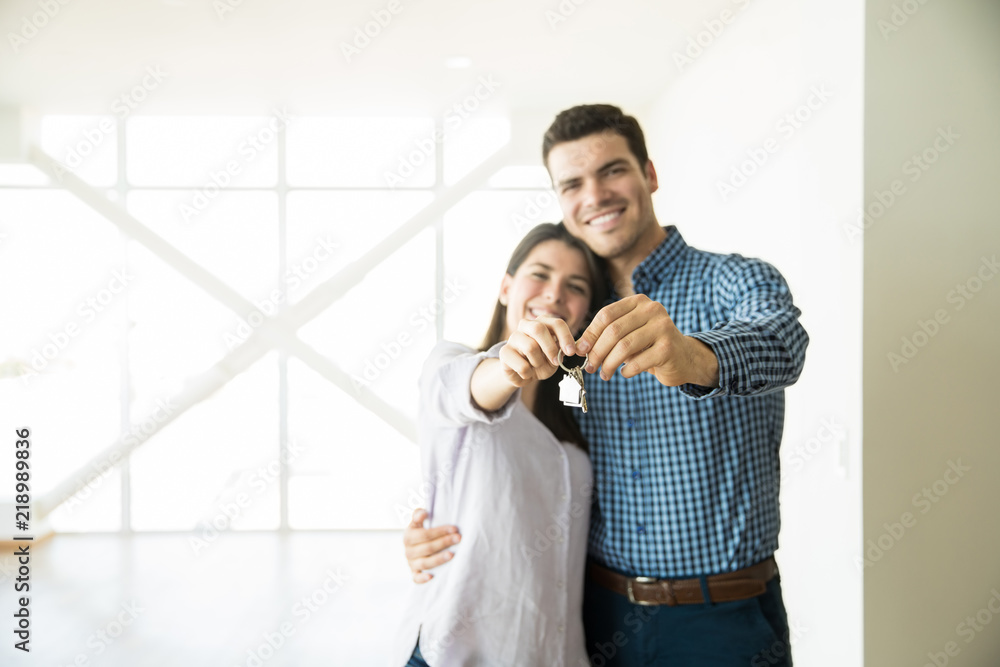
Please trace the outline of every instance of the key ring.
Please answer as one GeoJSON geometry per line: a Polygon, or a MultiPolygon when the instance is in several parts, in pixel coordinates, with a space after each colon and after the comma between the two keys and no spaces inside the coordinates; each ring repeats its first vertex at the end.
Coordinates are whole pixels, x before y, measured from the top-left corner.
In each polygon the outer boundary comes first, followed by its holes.
{"type": "MultiPolygon", "coordinates": [[[[557,357],[559,367],[563,369],[566,373],[570,373],[573,371],[565,367],[562,362],[564,358],[563,352],[560,348],[558,359],[557,357]]],[[[585,367],[589,359],[589,352],[585,357],[585,359],[582,365],[575,368],[581,369],[585,367]]]]}

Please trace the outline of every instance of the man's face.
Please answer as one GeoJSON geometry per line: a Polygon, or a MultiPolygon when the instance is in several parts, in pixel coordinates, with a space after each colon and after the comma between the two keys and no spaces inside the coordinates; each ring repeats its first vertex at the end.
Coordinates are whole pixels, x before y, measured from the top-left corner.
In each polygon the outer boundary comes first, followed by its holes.
{"type": "Polygon", "coordinates": [[[659,187],[651,161],[640,167],[623,136],[610,132],[585,136],[577,140],[556,144],[549,152],[547,166],[564,215],[564,223],[571,233],[581,239],[597,254],[607,259],[626,258],[643,236],[656,232],[657,226],[650,195],[659,187]]]}

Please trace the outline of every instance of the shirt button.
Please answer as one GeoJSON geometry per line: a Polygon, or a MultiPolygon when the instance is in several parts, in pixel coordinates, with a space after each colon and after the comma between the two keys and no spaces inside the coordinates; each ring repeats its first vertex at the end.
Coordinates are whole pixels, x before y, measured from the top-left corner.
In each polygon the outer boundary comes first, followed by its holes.
{"type": "Polygon", "coordinates": [[[563,588],[564,584],[564,582],[562,581],[557,581],[556,584],[559,589],[563,588]]]}
{"type": "Polygon", "coordinates": [[[565,501],[567,500],[567,496],[566,494],[562,494],[560,497],[561,500],[565,501]]]}
{"type": "Polygon", "coordinates": [[[644,534],[645,533],[645,529],[644,525],[639,524],[637,528],[637,532],[640,534],[644,534]]]}
{"type": "Polygon", "coordinates": [[[641,476],[639,471],[637,470],[632,472],[632,478],[638,480],[640,477],[641,476]]]}
{"type": "Polygon", "coordinates": [[[560,536],[557,541],[561,544],[565,542],[564,538],[560,536]]]}
{"type": "Polygon", "coordinates": [[[627,421],[627,427],[629,428],[633,428],[635,424],[635,420],[633,418],[629,418],[627,421]]]}
{"type": "Polygon", "coordinates": [[[558,631],[559,633],[563,633],[564,631],[564,627],[563,625],[559,625],[558,627],[558,631]]]}

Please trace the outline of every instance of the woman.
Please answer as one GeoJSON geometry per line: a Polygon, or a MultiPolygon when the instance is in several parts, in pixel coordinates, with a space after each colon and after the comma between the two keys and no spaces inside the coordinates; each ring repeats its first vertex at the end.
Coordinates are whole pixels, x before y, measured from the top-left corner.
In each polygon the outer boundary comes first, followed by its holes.
{"type": "Polygon", "coordinates": [[[589,249],[559,225],[544,224],[532,229],[515,249],[503,278],[492,322],[479,352],[445,340],[434,348],[422,371],[419,433],[424,479],[432,487],[427,499],[430,525],[457,524],[464,534],[452,560],[437,569],[432,583],[414,588],[394,657],[394,665],[445,667],[461,665],[587,666],[582,623],[582,594],[592,478],[584,442],[571,410],[559,401],[560,351],[569,347],[604,301],[606,290],[603,267],[589,249]]]}

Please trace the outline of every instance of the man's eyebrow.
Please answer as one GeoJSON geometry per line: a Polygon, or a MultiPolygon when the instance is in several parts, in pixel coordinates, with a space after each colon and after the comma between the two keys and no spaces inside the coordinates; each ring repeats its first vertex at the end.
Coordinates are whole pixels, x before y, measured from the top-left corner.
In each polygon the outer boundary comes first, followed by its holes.
{"type": "Polygon", "coordinates": [[[573,176],[559,180],[555,182],[556,187],[560,187],[576,181],[580,181],[580,176],[573,176]]]}
{"type": "Polygon", "coordinates": [[[613,167],[618,166],[622,164],[628,164],[628,161],[624,158],[618,158],[610,161],[599,168],[598,171],[601,172],[605,171],[613,167]]]}
{"type": "MultiPolygon", "coordinates": [[[[615,158],[601,166],[597,169],[598,173],[606,171],[611,168],[621,165],[627,165],[628,163],[627,159],[623,158],[615,158]]],[[[576,175],[568,178],[562,179],[556,182],[556,186],[562,186],[572,182],[580,180],[581,177],[576,175]]]]}

